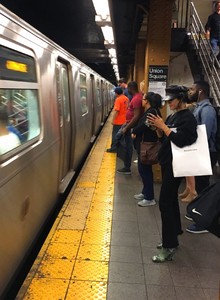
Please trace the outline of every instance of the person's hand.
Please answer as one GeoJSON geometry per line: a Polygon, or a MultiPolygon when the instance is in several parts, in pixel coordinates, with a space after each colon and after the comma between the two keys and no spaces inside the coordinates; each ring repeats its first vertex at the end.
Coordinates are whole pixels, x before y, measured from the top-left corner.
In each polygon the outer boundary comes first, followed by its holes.
{"type": "Polygon", "coordinates": [[[162,129],[165,124],[162,118],[158,115],[156,115],[149,113],[147,117],[147,119],[150,125],[154,126],[160,129],[162,129]]]}
{"type": "Polygon", "coordinates": [[[205,35],[207,40],[210,40],[210,31],[206,31],[205,35]]]}
{"type": "Polygon", "coordinates": [[[133,139],[137,138],[136,137],[136,134],[133,134],[132,132],[131,137],[133,139]]]}
{"type": "Polygon", "coordinates": [[[122,134],[125,134],[127,130],[126,131],[126,127],[125,127],[121,129],[122,134]]]}

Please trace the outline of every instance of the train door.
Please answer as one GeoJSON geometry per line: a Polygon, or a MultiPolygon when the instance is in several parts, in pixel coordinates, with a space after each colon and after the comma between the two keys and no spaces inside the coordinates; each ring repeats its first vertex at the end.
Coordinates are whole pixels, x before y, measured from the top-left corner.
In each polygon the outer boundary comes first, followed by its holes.
{"type": "Polygon", "coordinates": [[[58,103],[59,107],[60,127],[60,135],[61,139],[60,144],[61,144],[60,151],[60,192],[64,192],[65,189],[69,183],[73,175],[73,171],[70,170],[71,162],[71,138],[72,134],[71,129],[70,98],[69,87],[68,68],[66,64],[60,61],[57,61],[56,68],[57,92],[58,103]]]}
{"type": "Polygon", "coordinates": [[[102,106],[100,94],[100,89],[99,80],[94,77],[94,75],[90,75],[90,80],[91,78],[90,84],[91,82],[92,100],[93,115],[92,126],[92,135],[91,142],[93,142],[96,137],[96,136],[101,125],[102,111],[102,106]]]}
{"type": "Polygon", "coordinates": [[[92,104],[92,126],[91,131],[92,129],[91,136],[91,141],[92,143],[95,137],[95,125],[96,115],[95,98],[95,90],[94,83],[95,85],[94,79],[94,75],[90,75],[90,87],[92,102],[91,100],[92,104]]]}

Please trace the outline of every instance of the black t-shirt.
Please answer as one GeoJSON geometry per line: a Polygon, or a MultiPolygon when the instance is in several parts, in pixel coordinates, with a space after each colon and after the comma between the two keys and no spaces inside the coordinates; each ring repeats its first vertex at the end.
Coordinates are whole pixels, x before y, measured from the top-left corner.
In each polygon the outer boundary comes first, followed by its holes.
{"type": "Polygon", "coordinates": [[[215,38],[219,40],[220,40],[220,14],[219,14],[216,12],[214,13],[208,17],[208,20],[205,26],[205,31],[210,30],[210,38],[215,38]]]}
{"type": "Polygon", "coordinates": [[[183,147],[189,145],[190,145],[196,141],[197,137],[197,122],[195,118],[191,112],[187,109],[186,109],[179,111],[174,114],[169,116],[165,122],[168,127],[175,130],[171,132],[169,136],[167,137],[164,133],[164,135],[161,139],[162,145],[158,155],[158,158],[161,165],[169,163],[172,163],[172,156],[171,145],[170,141],[171,141],[176,145],[179,147],[183,147]]]}

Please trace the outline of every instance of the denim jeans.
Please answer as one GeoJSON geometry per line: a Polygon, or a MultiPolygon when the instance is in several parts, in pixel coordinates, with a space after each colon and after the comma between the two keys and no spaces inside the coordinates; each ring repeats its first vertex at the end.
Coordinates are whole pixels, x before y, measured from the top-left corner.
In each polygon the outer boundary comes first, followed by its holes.
{"type": "Polygon", "coordinates": [[[129,170],[130,170],[132,157],[133,151],[133,139],[131,137],[131,133],[129,129],[124,135],[125,143],[126,147],[124,163],[124,167],[129,170]]]}
{"type": "Polygon", "coordinates": [[[143,185],[142,194],[144,195],[144,199],[149,200],[153,200],[154,198],[154,193],[153,180],[153,176],[152,165],[143,164],[140,162],[140,158],[138,156],[138,170],[140,175],[142,179],[143,185]]]}
{"type": "Polygon", "coordinates": [[[216,56],[218,55],[220,51],[219,50],[220,44],[220,40],[215,38],[211,38],[210,41],[210,43],[212,47],[213,51],[216,56]]]}
{"type": "Polygon", "coordinates": [[[113,150],[117,150],[117,147],[118,139],[116,139],[116,135],[121,127],[123,125],[113,125],[112,134],[112,138],[111,149],[113,150]]]}

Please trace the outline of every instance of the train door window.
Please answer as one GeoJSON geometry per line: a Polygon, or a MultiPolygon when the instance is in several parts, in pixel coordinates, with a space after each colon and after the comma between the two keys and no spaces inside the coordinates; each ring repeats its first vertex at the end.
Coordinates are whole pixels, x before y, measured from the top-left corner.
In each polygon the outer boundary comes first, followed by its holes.
{"type": "Polygon", "coordinates": [[[69,64],[61,60],[56,62],[56,69],[57,91],[57,95],[58,105],[60,117],[60,180],[64,179],[70,170],[71,161],[72,153],[71,155],[72,134],[71,121],[70,108],[71,104],[70,103],[69,78],[68,69],[70,68],[69,64]]]}
{"type": "Polygon", "coordinates": [[[82,116],[88,113],[88,103],[87,90],[86,79],[86,75],[82,73],[80,73],[80,104],[82,116]]]}
{"type": "Polygon", "coordinates": [[[97,81],[97,105],[100,106],[101,106],[101,97],[100,88],[100,84],[98,80],[97,81]]]}
{"type": "Polygon", "coordinates": [[[70,120],[70,112],[69,101],[70,103],[69,94],[69,87],[68,78],[67,69],[63,67],[62,70],[62,86],[63,104],[63,113],[65,120],[65,121],[69,122],[70,120]]]}
{"type": "Polygon", "coordinates": [[[40,132],[40,115],[38,95],[38,86],[37,82],[35,61],[31,56],[18,52],[0,45],[0,70],[1,68],[0,77],[0,156],[18,147],[19,146],[28,142],[39,136],[40,132]],[[7,79],[7,88],[5,88],[5,83],[7,79]]]}

